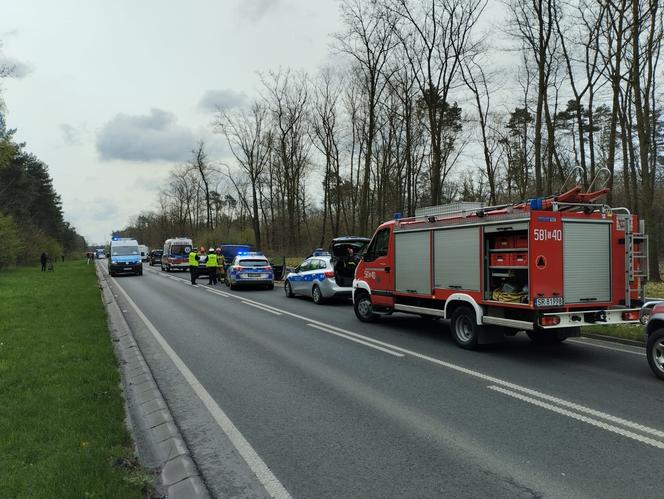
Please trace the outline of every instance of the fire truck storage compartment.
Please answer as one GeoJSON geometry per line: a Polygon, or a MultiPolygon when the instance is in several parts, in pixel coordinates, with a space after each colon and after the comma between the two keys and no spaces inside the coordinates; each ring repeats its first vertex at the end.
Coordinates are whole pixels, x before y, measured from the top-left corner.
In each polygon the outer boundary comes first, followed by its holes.
{"type": "Polygon", "coordinates": [[[528,264],[529,260],[528,235],[528,222],[517,222],[511,224],[488,226],[484,227],[484,245],[486,257],[485,261],[488,268],[485,276],[485,299],[525,304],[528,300],[529,282],[529,275],[528,264]]]}
{"type": "Polygon", "coordinates": [[[395,288],[396,292],[423,294],[430,295],[432,290],[431,285],[431,278],[430,231],[417,231],[415,232],[395,232],[394,237],[395,254],[394,258],[395,266],[395,288]]]}
{"type": "Polygon", "coordinates": [[[480,291],[480,227],[467,227],[465,228],[444,229],[434,230],[434,288],[455,289],[474,291],[480,291]]]}
{"type": "Polygon", "coordinates": [[[610,221],[604,222],[590,222],[567,220],[563,220],[563,283],[565,304],[608,302],[611,297],[611,277],[610,273],[611,261],[611,228],[610,221]]]}

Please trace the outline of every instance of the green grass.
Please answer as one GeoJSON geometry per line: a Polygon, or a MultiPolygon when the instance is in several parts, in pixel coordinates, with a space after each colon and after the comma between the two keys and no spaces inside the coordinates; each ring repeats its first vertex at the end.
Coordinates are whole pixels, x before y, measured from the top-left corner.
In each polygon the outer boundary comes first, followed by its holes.
{"type": "Polygon", "coordinates": [[[664,282],[647,282],[645,288],[645,296],[650,297],[660,298],[664,297],[664,282]]]}
{"type": "Polygon", "coordinates": [[[40,273],[38,266],[0,272],[0,497],[115,497],[132,498],[144,497],[153,478],[136,463],[130,436],[124,424],[125,415],[119,376],[93,266],[81,261],[57,263],[54,273],[40,273]]]}
{"type": "Polygon", "coordinates": [[[581,328],[581,334],[592,333],[606,336],[626,339],[638,341],[644,341],[644,326],[640,324],[625,324],[617,325],[591,326],[581,328]]]}

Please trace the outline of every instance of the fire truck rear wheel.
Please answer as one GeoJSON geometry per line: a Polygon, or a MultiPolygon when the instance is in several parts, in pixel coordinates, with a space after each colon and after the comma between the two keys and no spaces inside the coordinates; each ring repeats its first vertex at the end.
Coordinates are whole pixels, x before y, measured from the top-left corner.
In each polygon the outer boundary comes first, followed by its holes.
{"type": "Polygon", "coordinates": [[[460,347],[467,349],[476,349],[478,344],[479,329],[481,326],[477,325],[474,311],[467,307],[462,306],[453,311],[451,318],[451,327],[453,338],[460,347]]]}
{"type": "Polygon", "coordinates": [[[374,322],[378,316],[373,312],[373,308],[369,294],[365,292],[356,293],[354,303],[354,311],[358,319],[363,322],[374,322]]]}

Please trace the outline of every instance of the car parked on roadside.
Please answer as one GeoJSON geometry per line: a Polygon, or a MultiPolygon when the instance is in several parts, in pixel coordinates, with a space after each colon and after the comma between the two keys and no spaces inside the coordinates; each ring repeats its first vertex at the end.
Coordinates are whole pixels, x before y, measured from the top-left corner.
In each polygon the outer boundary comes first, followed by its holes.
{"type": "Polygon", "coordinates": [[[268,260],[262,253],[256,252],[239,252],[233,259],[227,270],[225,282],[228,287],[232,290],[236,289],[241,286],[261,286],[270,289],[274,289],[274,275],[273,270],[268,260]]]}
{"type": "Polygon", "coordinates": [[[646,326],[646,353],[648,362],[653,373],[660,379],[664,380],[664,302],[656,304],[653,308],[649,320],[646,326]]]}
{"type": "Polygon", "coordinates": [[[326,300],[334,298],[352,298],[352,286],[356,264],[370,239],[353,236],[345,236],[333,239],[330,245],[330,251],[317,250],[297,267],[287,274],[284,283],[284,290],[287,297],[298,295],[311,297],[316,304],[322,304],[326,300]]]}
{"type": "Polygon", "coordinates": [[[161,264],[161,262],[163,254],[163,250],[159,249],[160,250],[153,250],[149,252],[148,261],[150,266],[159,265],[161,264]]]}

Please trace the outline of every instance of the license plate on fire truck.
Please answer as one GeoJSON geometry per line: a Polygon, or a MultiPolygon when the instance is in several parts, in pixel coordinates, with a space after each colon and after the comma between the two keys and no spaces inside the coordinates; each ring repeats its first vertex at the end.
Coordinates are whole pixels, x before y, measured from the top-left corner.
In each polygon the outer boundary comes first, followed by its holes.
{"type": "Polygon", "coordinates": [[[535,299],[534,303],[535,307],[546,307],[563,306],[564,302],[562,297],[540,297],[535,299]]]}

